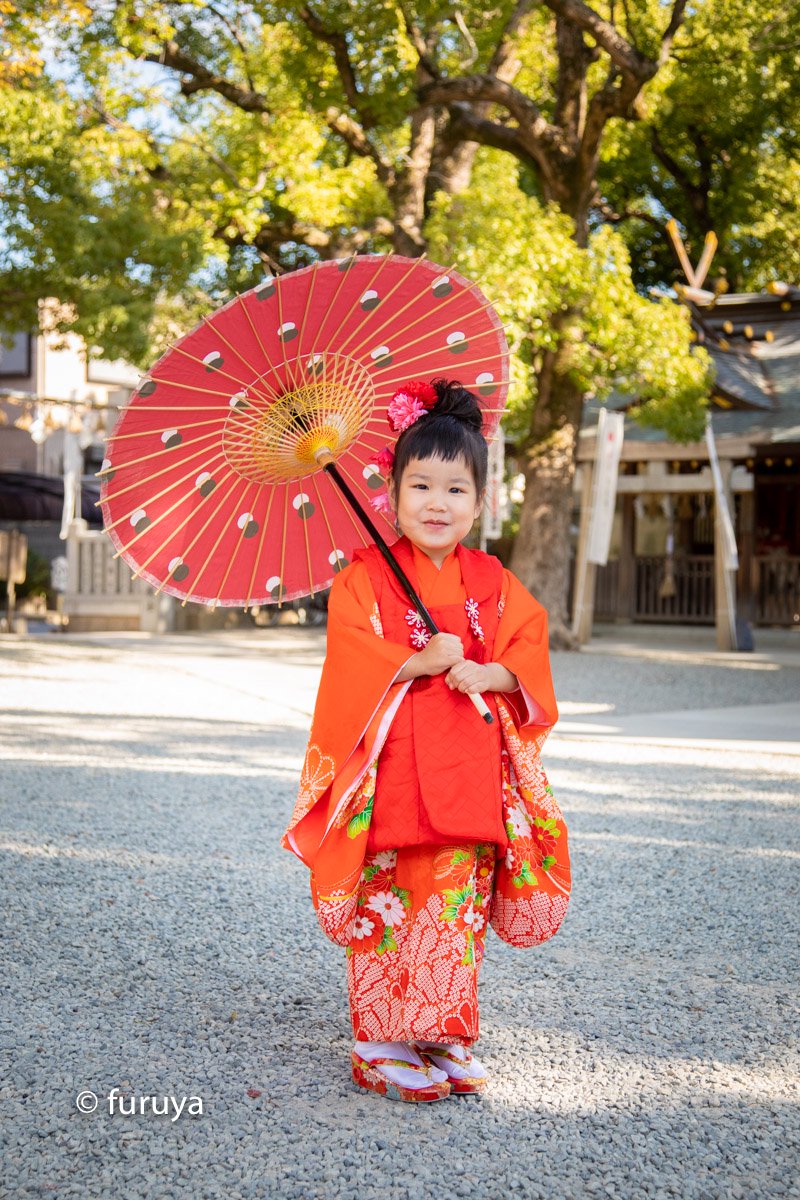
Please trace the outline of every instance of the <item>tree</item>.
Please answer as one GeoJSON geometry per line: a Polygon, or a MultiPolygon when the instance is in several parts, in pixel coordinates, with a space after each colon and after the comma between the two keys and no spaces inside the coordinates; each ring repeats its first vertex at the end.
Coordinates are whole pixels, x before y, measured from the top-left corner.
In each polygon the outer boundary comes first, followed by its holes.
{"type": "MultiPolygon", "coordinates": [[[[188,229],[203,265],[185,278],[211,301],[253,281],[263,263],[277,269],[349,251],[393,248],[411,256],[425,251],[429,227],[444,237],[448,199],[465,195],[487,151],[496,151],[494,181],[502,191],[473,226],[476,248],[485,247],[498,201],[520,189],[534,203],[520,208],[531,222],[563,220],[558,229],[585,258],[565,253],[552,308],[540,316],[548,337],[519,340],[527,401],[517,409],[529,422],[518,434],[528,456],[526,497],[512,566],[549,609],[554,640],[569,641],[565,623],[569,509],[577,437],[585,395],[612,378],[614,369],[586,372],[577,364],[608,347],[594,315],[611,273],[621,288],[614,326],[628,375],[635,345],[641,358],[642,415],[674,431],[690,429],[698,414],[698,376],[685,366],[689,335],[682,317],[669,321],[657,306],[641,307],[624,281],[631,271],[618,239],[593,238],[593,229],[616,218],[627,193],[613,194],[614,162],[633,162],[624,133],[666,110],[668,86],[678,86],[705,6],[659,0],[502,0],[491,7],[391,0],[380,7],[358,0],[300,3],[120,0],[111,7],[95,0],[63,46],[76,72],[70,96],[136,150],[146,224],[160,219],[165,235],[188,229]],[[660,400],[649,391],[647,334],[651,317],[653,333],[670,338],[666,354],[681,364],[674,376],[664,370],[660,400]]],[[[166,272],[160,280],[159,304],[177,301],[166,272]]],[[[708,0],[716,28],[726,21],[720,0],[708,0]]],[[[136,196],[118,192],[134,212],[136,196]]]]}
{"type": "Polygon", "coordinates": [[[598,176],[601,198],[597,215],[619,227],[629,247],[639,287],[668,283],[678,274],[673,252],[664,233],[664,213],[677,219],[696,260],[707,232],[713,230],[720,239],[714,266],[734,291],[759,290],[777,274],[790,281],[800,276],[800,217],[796,201],[800,179],[797,132],[800,127],[800,77],[796,68],[800,46],[800,3],[796,0],[766,0],[755,7],[744,0],[706,0],[687,22],[686,35],[637,107],[637,120],[611,129],[604,145],[598,176]]]}

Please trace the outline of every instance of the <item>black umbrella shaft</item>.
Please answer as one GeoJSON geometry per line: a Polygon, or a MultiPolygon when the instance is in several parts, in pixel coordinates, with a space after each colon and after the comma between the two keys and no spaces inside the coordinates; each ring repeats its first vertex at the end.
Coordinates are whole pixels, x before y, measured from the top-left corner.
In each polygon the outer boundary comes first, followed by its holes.
{"type": "Polygon", "coordinates": [[[375,541],[380,551],[432,635],[436,635],[440,632],[433,619],[371,519],[334,463],[329,461],[323,468],[335,482],[375,541]]]}

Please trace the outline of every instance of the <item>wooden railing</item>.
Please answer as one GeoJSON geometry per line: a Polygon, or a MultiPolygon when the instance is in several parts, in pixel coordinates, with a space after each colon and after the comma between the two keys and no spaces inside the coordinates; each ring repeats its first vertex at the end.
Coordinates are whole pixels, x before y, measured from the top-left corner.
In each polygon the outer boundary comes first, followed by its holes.
{"type": "Polygon", "coordinates": [[[665,578],[666,562],[665,556],[644,556],[636,558],[634,563],[633,586],[629,595],[621,595],[619,560],[612,560],[597,570],[595,592],[595,614],[598,619],[614,619],[685,623],[714,623],[714,562],[712,556],[700,555],[675,557],[673,564],[675,595],[663,599],[658,595],[665,578]]]}
{"type": "Polygon", "coordinates": [[[800,556],[772,556],[757,556],[753,559],[756,618],[758,624],[794,625],[800,622],[800,556]]]}
{"type": "MultiPolygon", "coordinates": [[[[595,616],[601,620],[613,619],[702,624],[714,622],[714,561],[711,555],[678,556],[674,561],[675,595],[664,600],[658,596],[665,576],[666,560],[663,556],[638,557],[635,561],[635,586],[630,595],[620,595],[620,561],[612,560],[597,569],[595,592],[595,616]]],[[[741,579],[739,586],[739,602],[742,615],[751,617],[757,626],[772,625],[790,626],[800,623],[800,556],[757,556],[752,560],[751,603],[747,604],[743,591],[748,585],[741,579]]]]}

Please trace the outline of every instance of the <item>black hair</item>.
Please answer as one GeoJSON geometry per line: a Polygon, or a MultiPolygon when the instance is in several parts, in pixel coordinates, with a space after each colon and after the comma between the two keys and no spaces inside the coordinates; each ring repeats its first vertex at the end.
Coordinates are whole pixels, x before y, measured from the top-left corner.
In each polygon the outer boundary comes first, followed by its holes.
{"type": "Polygon", "coordinates": [[[397,486],[410,460],[436,457],[449,462],[463,456],[470,468],[479,498],[485,488],[488,468],[488,447],[482,432],[483,416],[478,399],[459,382],[441,378],[431,381],[438,397],[436,403],[421,417],[400,434],[395,447],[392,479],[397,486]]]}

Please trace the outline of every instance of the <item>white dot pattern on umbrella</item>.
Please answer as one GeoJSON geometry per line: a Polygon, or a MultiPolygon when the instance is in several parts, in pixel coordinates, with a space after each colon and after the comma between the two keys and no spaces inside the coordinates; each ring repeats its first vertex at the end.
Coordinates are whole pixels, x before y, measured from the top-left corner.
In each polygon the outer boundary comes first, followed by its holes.
{"type": "Polygon", "coordinates": [[[398,537],[389,515],[368,505],[386,487],[374,457],[392,441],[385,418],[389,398],[405,381],[455,375],[473,387],[484,408],[484,431],[489,437],[496,427],[508,387],[507,348],[499,320],[474,283],[427,260],[368,254],[320,263],[274,278],[268,277],[212,314],[174,345],[144,376],[111,435],[100,480],[104,525],[119,554],[153,587],[197,603],[247,606],[261,602],[283,602],[326,587],[369,536],[321,466],[332,461],[390,544],[398,537]],[[189,576],[182,585],[176,575],[186,567],[189,576]]]}

